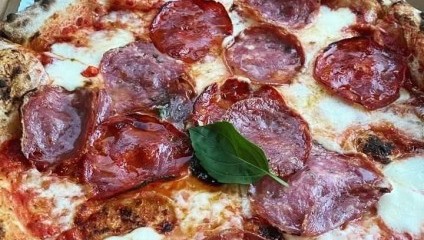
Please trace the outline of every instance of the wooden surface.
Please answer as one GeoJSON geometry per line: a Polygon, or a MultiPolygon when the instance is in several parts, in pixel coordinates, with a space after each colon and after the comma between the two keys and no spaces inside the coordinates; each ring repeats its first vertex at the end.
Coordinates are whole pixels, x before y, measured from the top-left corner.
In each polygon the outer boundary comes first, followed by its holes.
{"type": "Polygon", "coordinates": [[[412,5],[418,9],[423,10],[424,12],[424,0],[408,0],[408,2],[412,4],[412,5]]]}
{"type": "Polygon", "coordinates": [[[18,8],[20,0],[0,0],[0,18],[2,19],[6,17],[8,13],[16,12],[18,8]]]}

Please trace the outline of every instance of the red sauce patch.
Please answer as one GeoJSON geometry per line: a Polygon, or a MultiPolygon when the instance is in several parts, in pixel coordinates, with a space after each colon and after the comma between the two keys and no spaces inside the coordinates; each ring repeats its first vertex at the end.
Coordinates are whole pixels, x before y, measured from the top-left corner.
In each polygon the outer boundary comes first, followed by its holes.
{"type": "Polygon", "coordinates": [[[88,78],[97,76],[99,73],[99,68],[92,66],[87,67],[82,73],[81,71],[81,75],[88,78]]]}
{"type": "Polygon", "coordinates": [[[7,174],[13,172],[19,172],[24,170],[30,167],[30,163],[29,162],[25,157],[21,150],[21,143],[19,139],[13,139],[2,143],[0,147],[0,172],[7,174]]]}

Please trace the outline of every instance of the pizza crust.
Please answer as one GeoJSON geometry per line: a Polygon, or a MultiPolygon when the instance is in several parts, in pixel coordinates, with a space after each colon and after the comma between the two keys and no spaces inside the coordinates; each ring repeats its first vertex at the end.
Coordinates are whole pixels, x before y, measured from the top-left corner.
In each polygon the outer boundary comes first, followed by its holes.
{"type": "Polygon", "coordinates": [[[399,21],[404,31],[405,35],[404,35],[407,42],[408,46],[411,50],[414,58],[410,65],[411,74],[415,82],[422,91],[424,91],[424,13],[416,9],[408,3],[404,2],[400,2],[396,3],[393,3],[388,11],[393,14],[395,18],[399,21]]]}
{"type": "Polygon", "coordinates": [[[20,128],[19,125],[19,107],[23,96],[28,92],[43,84],[47,84],[49,81],[43,66],[33,53],[18,45],[0,39],[0,132],[3,132],[0,136],[0,143],[15,136],[20,128]]]}
{"type": "Polygon", "coordinates": [[[75,0],[42,0],[35,3],[22,12],[14,13],[8,15],[5,22],[0,27],[0,32],[8,38],[14,42],[19,43],[25,43],[30,39],[44,26],[46,21],[54,15],[64,10],[72,4],[75,0]]]}
{"type": "Polygon", "coordinates": [[[14,13],[8,15],[5,22],[0,22],[0,34],[14,42],[26,45],[30,43],[32,44],[32,49],[41,49],[46,47],[57,36],[62,36],[62,30],[68,26],[82,24],[89,22],[91,18],[95,15],[94,11],[98,4],[95,0],[41,0],[36,2],[22,12],[14,13]]]}

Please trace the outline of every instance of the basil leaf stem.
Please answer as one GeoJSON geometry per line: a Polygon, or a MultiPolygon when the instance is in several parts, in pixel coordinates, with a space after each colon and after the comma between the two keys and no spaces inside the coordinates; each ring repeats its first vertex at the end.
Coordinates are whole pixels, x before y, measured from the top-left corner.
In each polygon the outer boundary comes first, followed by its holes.
{"type": "Polygon", "coordinates": [[[218,181],[222,183],[251,184],[256,182],[263,177],[267,175],[282,185],[289,186],[286,182],[270,171],[268,161],[262,149],[242,136],[234,127],[230,122],[218,122],[213,124],[191,128],[189,129],[190,137],[196,156],[199,160],[200,165],[214,178],[218,181]]]}

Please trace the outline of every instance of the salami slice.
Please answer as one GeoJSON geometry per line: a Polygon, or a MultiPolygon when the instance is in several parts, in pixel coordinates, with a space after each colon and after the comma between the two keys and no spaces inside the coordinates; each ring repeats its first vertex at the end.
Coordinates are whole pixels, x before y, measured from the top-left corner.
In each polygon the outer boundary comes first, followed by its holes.
{"type": "Polygon", "coordinates": [[[244,31],[236,38],[235,43],[226,50],[225,57],[227,65],[231,71],[235,74],[241,75],[250,78],[253,82],[263,84],[273,84],[278,85],[292,82],[293,77],[298,73],[304,63],[304,53],[300,43],[295,36],[285,32],[275,27],[264,25],[251,28],[244,31]]]}
{"type": "Polygon", "coordinates": [[[177,177],[183,175],[187,170],[188,165],[186,164],[192,155],[189,139],[187,135],[179,131],[170,123],[162,122],[151,116],[139,114],[133,114],[125,116],[118,116],[110,118],[99,126],[96,130],[92,145],[89,149],[87,154],[83,157],[84,180],[92,185],[97,192],[96,197],[107,197],[133,188],[150,181],[172,177],[177,177]]]}
{"type": "Polygon", "coordinates": [[[22,150],[25,156],[40,170],[46,170],[47,168],[56,166],[62,162],[78,158],[83,150],[89,136],[91,134],[95,124],[100,121],[107,113],[101,94],[97,91],[82,89],[71,92],[57,86],[45,86],[34,92],[29,94],[25,99],[22,108],[22,121],[23,127],[22,146],[22,150]]]}
{"type": "Polygon", "coordinates": [[[254,212],[266,219],[273,225],[283,231],[291,234],[305,236],[314,236],[324,233],[360,216],[376,203],[383,193],[390,192],[391,188],[389,184],[384,181],[382,173],[365,158],[360,155],[343,155],[325,150],[315,145],[304,169],[289,178],[289,187],[283,187],[270,178],[265,178],[251,188],[251,201],[254,212]]]}
{"type": "Polygon", "coordinates": [[[320,0],[287,0],[283,1],[279,0],[237,0],[236,2],[246,13],[251,15],[257,19],[266,22],[289,28],[301,28],[311,22],[313,17],[318,10],[320,6],[320,0]]]}
{"type": "Polygon", "coordinates": [[[263,86],[257,90],[252,89],[250,84],[246,82],[235,79],[227,79],[223,84],[215,83],[207,87],[198,97],[194,105],[193,118],[197,123],[208,124],[219,121],[228,109],[236,102],[252,97],[261,97],[273,99],[278,101],[282,101],[282,97],[275,88],[268,86],[263,86]]]}
{"type": "Polygon", "coordinates": [[[254,143],[260,146],[264,150],[273,170],[283,177],[290,175],[303,167],[303,163],[308,157],[311,147],[311,139],[307,123],[297,114],[287,107],[282,97],[273,87],[265,86],[255,90],[248,83],[240,81],[236,79],[230,79],[221,85],[215,84],[208,87],[199,97],[195,103],[193,117],[196,121],[204,124],[208,124],[223,120],[231,122],[239,132],[254,143]]]}
{"type": "Polygon", "coordinates": [[[282,102],[278,102],[274,100],[261,98],[251,98],[234,103],[222,118],[229,122],[231,122],[238,131],[245,137],[262,148],[266,155],[272,169],[281,177],[287,176],[294,173],[302,168],[305,161],[308,157],[311,147],[311,139],[307,123],[298,115],[291,110],[282,102]]]}
{"type": "Polygon", "coordinates": [[[247,82],[243,82],[236,79],[230,79],[225,81],[222,85],[215,83],[207,87],[199,96],[194,104],[193,119],[197,122],[204,124],[210,124],[219,121],[225,113],[227,109],[231,107],[231,105],[240,100],[248,98],[252,93],[250,86],[247,82]]]}
{"type": "Polygon", "coordinates": [[[186,119],[191,112],[192,108],[192,102],[191,100],[194,96],[194,90],[185,73],[184,66],[181,62],[175,60],[157,51],[151,43],[135,42],[121,48],[111,50],[104,55],[100,66],[102,75],[105,80],[105,86],[112,99],[112,106],[114,113],[124,113],[137,110],[154,113],[160,113],[161,117],[173,122],[180,122],[186,119]]]}
{"type": "Polygon", "coordinates": [[[220,49],[221,44],[224,37],[232,33],[232,23],[223,5],[215,1],[193,0],[179,0],[177,1],[171,1],[165,4],[152,23],[150,35],[153,42],[160,51],[169,55],[174,58],[190,63],[194,62],[202,58],[215,49],[220,49]]]}
{"type": "Polygon", "coordinates": [[[330,44],[317,59],[315,64],[314,75],[315,79],[326,87],[332,93],[350,102],[358,103],[369,110],[373,110],[384,107],[395,101],[399,96],[399,91],[405,79],[407,68],[404,59],[395,53],[385,49],[372,40],[364,37],[355,37],[330,44]]]}

